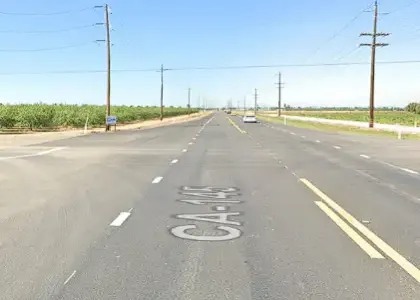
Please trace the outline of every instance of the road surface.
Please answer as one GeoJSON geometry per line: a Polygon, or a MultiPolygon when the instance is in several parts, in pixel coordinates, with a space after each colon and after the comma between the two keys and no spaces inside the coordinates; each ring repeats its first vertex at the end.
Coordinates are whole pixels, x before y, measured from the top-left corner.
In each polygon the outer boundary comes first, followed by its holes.
{"type": "Polygon", "coordinates": [[[200,120],[154,129],[90,135],[23,147],[2,149],[0,153],[0,231],[0,262],[3,267],[0,279],[0,299],[90,299],[180,299],[185,300],[260,299],[420,299],[420,178],[410,160],[417,160],[400,149],[403,160],[389,156],[377,146],[385,140],[375,140],[370,143],[312,131],[262,123],[245,125],[237,118],[220,112],[200,120]]]}

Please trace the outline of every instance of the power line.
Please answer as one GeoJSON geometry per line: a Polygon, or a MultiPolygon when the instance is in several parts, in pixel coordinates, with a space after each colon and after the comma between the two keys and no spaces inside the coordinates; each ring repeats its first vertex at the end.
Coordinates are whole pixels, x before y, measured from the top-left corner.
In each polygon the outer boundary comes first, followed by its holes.
{"type": "MultiPolygon", "coordinates": [[[[245,69],[266,68],[270,68],[305,67],[322,67],[345,66],[355,66],[370,65],[370,62],[348,62],[346,63],[329,63],[307,64],[290,64],[268,65],[256,65],[242,66],[208,67],[200,67],[178,68],[172,68],[164,69],[164,71],[182,71],[219,70],[238,70],[245,69]]],[[[108,70],[63,70],[61,71],[31,72],[13,72],[5,73],[7,72],[0,73],[0,76],[11,75],[9,76],[18,75],[34,75],[69,74],[85,74],[106,73],[108,70]]],[[[110,72],[115,73],[124,73],[155,72],[160,72],[160,68],[151,68],[147,69],[114,69],[110,72]]],[[[376,64],[379,65],[387,65],[410,64],[416,64],[420,63],[420,60],[407,60],[405,61],[377,61],[376,64]]]]}
{"type": "Polygon", "coordinates": [[[14,12],[10,12],[0,11],[0,15],[5,15],[24,16],[48,16],[59,15],[72,14],[82,12],[89,10],[94,9],[94,7],[86,7],[86,8],[75,10],[71,10],[55,12],[47,13],[28,13],[14,12]]]}
{"type": "Polygon", "coordinates": [[[0,52],[40,52],[47,51],[62,50],[67,49],[80,47],[85,46],[88,44],[94,43],[91,40],[90,42],[86,42],[84,43],[71,45],[58,47],[43,48],[35,49],[0,49],[0,52]]]}
{"type": "Polygon", "coordinates": [[[322,48],[331,42],[336,38],[343,32],[351,25],[362,16],[365,11],[371,8],[372,8],[373,3],[372,3],[364,9],[359,12],[347,23],[339,30],[336,32],[313,52],[309,55],[307,59],[311,58],[313,56],[319,52],[322,48]]]}
{"type": "Polygon", "coordinates": [[[386,13],[388,14],[392,14],[401,10],[405,9],[414,5],[420,2],[420,0],[415,0],[411,2],[401,6],[395,9],[390,12],[386,13]]]}
{"type": "Polygon", "coordinates": [[[72,31],[88,28],[90,28],[96,26],[96,24],[92,24],[90,25],[86,25],[68,28],[59,29],[53,30],[32,30],[28,31],[16,30],[0,30],[0,33],[7,33],[26,34],[41,34],[56,33],[72,31]]]}

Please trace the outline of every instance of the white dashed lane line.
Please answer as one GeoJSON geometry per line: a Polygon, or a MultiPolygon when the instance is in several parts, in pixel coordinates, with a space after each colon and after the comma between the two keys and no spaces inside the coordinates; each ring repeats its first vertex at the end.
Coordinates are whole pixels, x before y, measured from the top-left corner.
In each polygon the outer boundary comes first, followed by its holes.
{"type": "Polygon", "coordinates": [[[171,161],[171,164],[176,164],[178,161],[178,159],[175,159],[171,161]]]}
{"type": "Polygon", "coordinates": [[[370,157],[366,155],[362,154],[359,155],[359,156],[366,159],[370,159],[370,157]]]}
{"type": "Polygon", "coordinates": [[[75,269],[69,277],[68,277],[64,283],[65,286],[72,278],[73,278],[77,271],[75,269]]]}
{"type": "Polygon", "coordinates": [[[159,176],[155,178],[154,179],[152,182],[154,184],[161,182],[161,180],[164,178],[160,176],[159,176]]]}
{"type": "Polygon", "coordinates": [[[319,140],[314,141],[317,143],[321,143],[321,141],[319,140]]]}
{"type": "Polygon", "coordinates": [[[117,217],[110,225],[110,226],[117,227],[121,226],[128,218],[131,214],[132,209],[128,212],[121,212],[117,217]]]}
{"type": "Polygon", "coordinates": [[[187,149],[183,149],[182,152],[187,152],[187,149]]]}
{"type": "Polygon", "coordinates": [[[188,144],[188,145],[192,145],[194,143],[191,142],[189,143],[188,144]]]}
{"type": "Polygon", "coordinates": [[[339,146],[332,146],[336,149],[341,149],[341,147],[339,146]]]}

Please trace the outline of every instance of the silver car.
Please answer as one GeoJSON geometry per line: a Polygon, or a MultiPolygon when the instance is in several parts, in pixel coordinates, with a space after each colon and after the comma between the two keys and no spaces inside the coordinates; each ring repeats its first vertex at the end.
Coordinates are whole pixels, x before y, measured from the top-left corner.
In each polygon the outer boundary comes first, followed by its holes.
{"type": "Polygon", "coordinates": [[[243,122],[246,123],[257,123],[257,121],[256,116],[252,115],[248,115],[243,117],[243,122]]]}

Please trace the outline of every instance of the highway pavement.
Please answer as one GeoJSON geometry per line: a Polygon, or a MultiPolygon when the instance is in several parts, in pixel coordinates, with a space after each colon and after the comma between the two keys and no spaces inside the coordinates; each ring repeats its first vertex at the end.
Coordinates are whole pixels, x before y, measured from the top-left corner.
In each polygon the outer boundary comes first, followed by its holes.
{"type": "MultiPolygon", "coordinates": [[[[0,299],[180,299],[184,300],[267,299],[420,299],[420,178],[415,163],[415,153],[389,156],[378,145],[398,146],[373,137],[369,143],[342,136],[266,123],[244,124],[238,118],[219,112],[199,120],[153,129],[89,135],[28,146],[0,150],[0,263],[3,267],[0,283],[0,299]]],[[[414,143],[408,146],[414,150],[419,145],[414,143]]]]}

